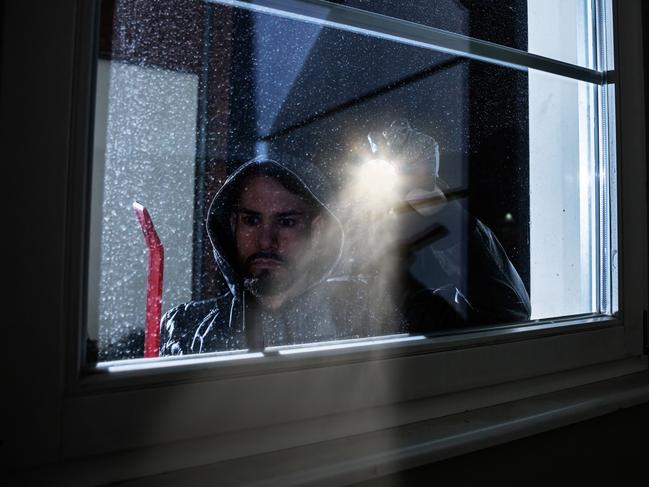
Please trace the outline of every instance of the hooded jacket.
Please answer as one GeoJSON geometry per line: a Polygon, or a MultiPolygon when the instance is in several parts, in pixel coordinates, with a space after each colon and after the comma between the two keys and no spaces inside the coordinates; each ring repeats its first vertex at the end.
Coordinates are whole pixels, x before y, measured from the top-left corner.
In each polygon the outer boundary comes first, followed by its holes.
{"type": "Polygon", "coordinates": [[[380,264],[373,275],[350,273],[346,260],[342,258],[345,250],[345,233],[334,206],[335,196],[325,177],[309,162],[283,155],[276,158],[260,156],[242,165],[229,176],[211,202],[206,221],[207,233],[212,246],[216,263],[227,285],[227,290],[216,298],[182,304],[168,311],[161,321],[161,355],[178,355],[230,350],[257,350],[272,346],[391,334],[410,331],[425,332],[470,325],[526,320],[530,317],[529,299],[522,282],[493,233],[484,225],[464,212],[458,205],[450,204],[433,217],[423,217],[415,212],[403,218],[403,235],[395,249],[396,273],[382,273],[380,264]],[[319,207],[327,222],[327,236],[317,250],[307,284],[302,293],[273,312],[260,307],[244,288],[235,265],[234,241],[230,227],[230,216],[240,185],[253,171],[269,171],[282,182],[296,187],[319,207]],[[421,270],[431,266],[434,260],[436,270],[433,282],[421,270]],[[442,238],[435,237],[430,244],[422,235],[438,234],[441,228],[442,238]],[[394,281],[400,284],[385,286],[385,281],[394,281]]]}
{"type": "MultiPolygon", "coordinates": [[[[361,277],[332,277],[340,262],[344,244],[344,231],[332,208],[334,194],[326,179],[313,164],[285,155],[277,159],[261,156],[245,163],[229,176],[211,202],[206,221],[207,233],[213,249],[215,260],[227,286],[226,292],[215,298],[202,301],[193,301],[176,307],[166,313],[161,322],[161,355],[173,355],[242,349],[255,350],[270,346],[323,341],[388,333],[401,330],[401,322],[387,319],[385,303],[375,303],[361,277]],[[272,312],[255,305],[254,298],[243,288],[243,281],[236,268],[235,244],[230,226],[230,217],[241,184],[251,173],[260,172],[271,174],[283,183],[296,188],[316,205],[325,219],[327,229],[310,267],[309,277],[302,294],[282,305],[280,310],[272,312]]],[[[392,307],[389,311],[396,317],[396,308],[392,307]]]]}

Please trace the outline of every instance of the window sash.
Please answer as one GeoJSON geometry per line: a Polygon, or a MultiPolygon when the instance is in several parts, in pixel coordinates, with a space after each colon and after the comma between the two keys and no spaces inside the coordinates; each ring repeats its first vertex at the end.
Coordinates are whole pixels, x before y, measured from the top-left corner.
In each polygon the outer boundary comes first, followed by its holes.
{"type": "MultiPolygon", "coordinates": [[[[273,360],[269,355],[240,357],[236,360],[225,360],[223,354],[211,354],[202,358],[182,358],[174,360],[154,360],[156,365],[138,367],[146,361],[129,361],[123,364],[109,364],[89,369],[83,368],[85,350],[82,339],[86,330],[82,330],[71,341],[81,347],[79,355],[69,369],[69,390],[83,393],[148,384],[164,384],[170,381],[219,380],[235,376],[273,373],[278,370],[291,370],[298,373],[305,366],[325,367],[339,365],[341,357],[343,362],[373,360],[377,357],[399,361],[424,354],[441,357],[450,350],[467,352],[472,347],[487,349],[493,346],[504,345],[513,348],[530,340],[558,336],[569,337],[582,334],[585,344],[593,333],[609,330],[613,353],[599,351],[603,360],[621,359],[628,353],[616,346],[621,343],[620,330],[630,328],[617,317],[601,315],[542,320],[533,326],[523,324],[408,342],[386,340],[381,345],[379,337],[374,338],[371,350],[360,350],[345,342],[329,348],[326,344],[316,344],[308,354],[295,353],[292,357],[279,353],[281,359],[273,360]]],[[[524,70],[534,69],[604,85],[614,79],[611,71],[595,71],[503,46],[413,23],[318,0],[282,2],[271,0],[242,1],[236,0],[209,0],[221,3],[304,19],[310,11],[309,21],[325,22],[333,27],[356,31],[363,28],[365,34],[390,36],[435,49],[444,48],[454,53],[524,70]],[[333,12],[324,21],[313,16],[312,6],[325,7],[333,12]]],[[[80,48],[85,63],[81,64],[82,75],[77,81],[91,81],[94,75],[86,69],[96,61],[93,42],[80,48]]],[[[94,87],[91,83],[78,92],[87,96],[77,104],[77,109],[84,114],[76,120],[87,120],[93,101],[94,87]]],[[[81,35],[87,39],[94,39],[96,27],[93,23],[81,35]]],[[[92,5],[82,10],[82,15],[96,17],[98,13],[92,5]]],[[[79,161],[83,167],[78,174],[88,170],[84,161],[79,161]]],[[[87,146],[89,141],[78,142],[79,148],[87,146]]],[[[76,128],[82,135],[88,125],[76,128]]],[[[85,227],[85,222],[79,222],[78,230],[85,227]]],[[[73,240],[80,234],[73,231],[73,240]]]]}
{"type": "MultiPolygon", "coordinates": [[[[80,356],[69,369],[72,389],[78,391],[94,391],[145,383],[161,383],[179,378],[183,381],[198,369],[203,380],[208,377],[215,379],[231,376],[232,370],[235,375],[271,372],[277,368],[299,370],[310,356],[312,362],[323,366],[336,364],[337,357],[346,357],[350,360],[366,360],[374,355],[389,352],[385,357],[392,358],[405,357],[425,353],[436,353],[450,349],[460,350],[479,345],[487,347],[499,343],[515,343],[550,335],[570,335],[575,333],[596,331],[604,327],[617,328],[624,323],[627,330],[629,326],[618,318],[599,314],[581,317],[566,317],[560,320],[542,320],[533,326],[521,324],[439,338],[435,337],[413,342],[387,341],[377,345],[378,337],[373,339],[372,350],[359,350],[356,346],[342,342],[333,348],[323,344],[315,344],[309,354],[295,353],[299,361],[288,360],[270,363],[267,356],[238,357],[231,367],[221,354],[210,355],[200,359],[156,360],[157,365],[150,367],[138,367],[140,360],[130,361],[124,364],[106,364],[98,368],[83,369],[85,347],[81,346],[80,356]]],[[[254,2],[234,0],[209,0],[216,2],[301,18],[311,12],[310,20],[314,19],[312,7],[317,6],[332,9],[325,22],[335,27],[351,30],[373,26],[375,35],[396,35],[414,42],[421,42],[432,48],[455,49],[455,53],[482,60],[477,53],[489,53],[489,61],[506,65],[514,58],[513,67],[524,70],[530,68],[605,85],[613,79],[614,72],[591,70],[518,50],[413,23],[318,0],[280,2],[273,0],[258,0],[254,2]]],[[[86,56],[92,55],[94,60],[94,51],[86,47],[86,56]]],[[[85,35],[94,35],[94,29],[87,29],[85,35]]],[[[92,98],[84,100],[88,105],[92,105],[92,98]]],[[[603,151],[615,147],[602,146],[603,151]]],[[[612,85],[613,90],[618,89],[620,85],[612,85]]],[[[636,334],[638,326],[632,326],[636,334]]],[[[622,359],[624,353],[615,356],[622,359]]],[[[84,102],[79,105],[83,111],[84,102]]]]}
{"type": "MultiPolygon", "coordinates": [[[[571,333],[585,326],[592,326],[593,319],[599,323],[608,321],[613,325],[617,324],[616,313],[615,287],[610,279],[616,276],[610,272],[611,232],[617,226],[609,221],[615,214],[615,192],[608,194],[609,188],[616,190],[609,173],[615,147],[608,141],[616,139],[609,131],[609,120],[614,121],[609,106],[613,106],[613,97],[615,72],[604,70],[609,64],[606,47],[610,36],[606,33],[605,10],[606,0],[592,0],[597,19],[594,51],[601,70],[592,70],[508,47],[395,18],[321,0],[208,0],[212,2],[318,24],[459,55],[525,71],[532,69],[593,83],[599,86],[596,97],[597,125],[599,148],[597,165],[599,174],[607,177],[599,177],[599,208],[600,219],[597,237],[599,241],[598,296],[599,308],[602,314],[589,316],[582,320],[572,316],[537,321],[539,327],[551,329],[561,322],[556,332],[563,333],[569,328],[576,327],[571,333]]],[[[122,364],[106,364],[85,371],[138,375],[135,369],[142,368],[141,376],[150,376],[154,370],[161,372],[186,367],[190,369],[197,363],[204,366],[223,367],[229,359],[241,364],[258,362],[258,356],[242,357],[238,354],[217,354],[197,358],[193,356],[171,361],[160,359],[151,361],[129,360],[122,364]]],[[[422,347],[432,353],[448,342],[435,337],[417,343],[396,342],[386,345],[395,349],[402,355],[407,355],[422,347]]],[[[312,344],[313,353],[328,355],[349,352],[350,344],[342,340],[337,346],[329,349],[323,344],[312,344]]],[[[512,340],[519,340],[521,335],[511,332],[522,324],[494,329],[497,336],[506,337],[512,334],[512,340]]],[[[482,330],[477,330],[468,341],[487,339],[482,330]]],[[[538,332],[534,326],[523,332],[532,337],[538,332]]],[[[457,347],[463,347],[465,332],[460,335],[457,347]]],[[[374,348],[381,339],[376,337],[372,339],[374,348]]]]}
{"type": "MultiPolygon", "coordinates": [[[[605,69],[606,64],[598,62],[602,70],[594,70],[487,41],[396,18],[322,0],[208,0],[211,2],[313,23],[377,38],[389,40],[492,63],[524,71],[531,69],[601,85],[614,81],[614,72],[605,69]]],[[[596,0],[601,21],[605,26],[604,11],[602,0],[596,0]]],[[[600,27],[597,37],[603,40],[605,32],[600,27]]]]}

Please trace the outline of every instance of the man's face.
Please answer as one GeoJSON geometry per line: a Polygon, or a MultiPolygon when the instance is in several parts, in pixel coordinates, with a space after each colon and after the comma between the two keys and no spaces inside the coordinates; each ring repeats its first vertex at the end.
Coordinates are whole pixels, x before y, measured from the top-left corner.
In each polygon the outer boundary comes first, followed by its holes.
{"type": "Polygon", "coordinates": [[[238,266],[246,282],[246,287],[258,296],[273,296],[286,291],[299,280],[313,257],[311,251],[317,242],[314,228],[319,217],[314,218],[312,206],[299,196],[290,192],[275,179],[269,176],[260,175],[251,177],[244,185],[236,205],[236,209],[231,218],[231,224],[236,244],[238,266]]]}

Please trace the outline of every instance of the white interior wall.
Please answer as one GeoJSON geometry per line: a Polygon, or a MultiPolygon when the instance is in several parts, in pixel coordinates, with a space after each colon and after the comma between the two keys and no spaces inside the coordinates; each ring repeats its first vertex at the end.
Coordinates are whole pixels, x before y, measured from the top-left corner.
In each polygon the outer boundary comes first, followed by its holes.
{"type": "MultiPolygon", "coordinates": [[[[530,289],[533,319],[582,313],[594,311],[594,230],[594,175],[596,159],[593,150],[593,87],[586,84],[530,70],[529,77],[530,172],[530,238],[531,278],[530,289]]],[[[589,36],[587,27],[588,2],[581,0],[528,0],[528,30],[530,51],[576,64],[590,66],[592,62],[588,48],[589,36]]]]}
{"type": "Polygon", "coordinates": [[[198,79],[196,75],[100,59],[98,69],[95,138],[93,161],[93,190],[88,311],[89,335],[100,340],[104,344],[135,328],[142,328],[145,320],[147,253],[144,238],[131,206],[135,199],[148,208],[165,250],[163,304],[163,311],[190,298],[191,288],[193,214],[198,79]]]}

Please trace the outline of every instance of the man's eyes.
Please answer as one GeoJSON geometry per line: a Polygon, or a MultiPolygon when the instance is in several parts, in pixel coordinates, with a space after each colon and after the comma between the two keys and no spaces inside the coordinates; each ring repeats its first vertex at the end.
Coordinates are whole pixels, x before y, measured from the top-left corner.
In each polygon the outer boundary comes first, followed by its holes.
{"type": "Polygon", "coordinates": [[[282,227],[286,228],[290,228],[294,227],[297,223],[297,219],[293,218],[285,217],[279,219],[279,225],[282,227]]]}
{"type": "Polygon", "coordinates": [[[243,224],[247,226],[255,226],[259,224],[261,220],[259,216],[251,215],[241,215],[240,219],[243,224]]]}
{"type": "MultiPolygon", "coordinates": [[[[281,217],[276,220],[276,224],[280,227],[285,228],[293,228],[301,223],[303,221],[298,217],[281,217]]],[[[240,222],[244,225],[250,227],[257,226],[262,223],[262,217],[255,215],[240,215],[240,222]]]]}

